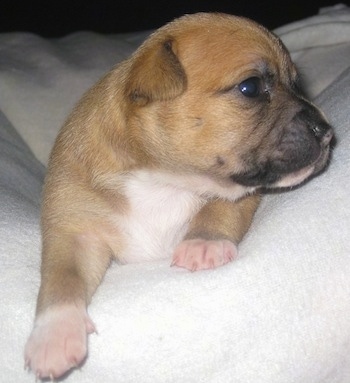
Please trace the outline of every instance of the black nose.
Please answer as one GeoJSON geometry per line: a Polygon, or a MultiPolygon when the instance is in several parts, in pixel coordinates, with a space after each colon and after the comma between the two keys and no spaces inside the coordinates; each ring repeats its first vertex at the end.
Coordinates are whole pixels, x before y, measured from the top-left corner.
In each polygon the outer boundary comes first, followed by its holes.
{"type": "Polygon", "coordinates": [[[321,114],[315,107],[307,105],[306,108],[299,112],[299,116],[305,124],[307,128],[311,130],[316,137],[324,146],[328,146],[333,137],[333,130],[330,125],[329,125],[321,114]]]}
{"type": "Polygon", "coordinates": [[[318,118],[315,118],[310,121],[309,119],[307,123],[309,125],[308,126],[312,131],[317,138],[320,139],[321,143],[325,146],[329,144],[332,139],[333,135],[333,130],[329,124],[321,117],[322,119],[318,118]]]}

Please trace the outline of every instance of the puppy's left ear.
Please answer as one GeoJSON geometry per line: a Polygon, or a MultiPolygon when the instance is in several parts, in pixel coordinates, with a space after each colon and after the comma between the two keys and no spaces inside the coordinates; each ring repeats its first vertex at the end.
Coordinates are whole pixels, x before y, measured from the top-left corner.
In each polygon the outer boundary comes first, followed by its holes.
{"type": "Polygon", "coordinates": [[[136,56],[134,61],[131,66],[126,85],[127,96],[132,102],[142,106],[154,101],[161,101],[170,100],[181,94],[186,88],[187,81],[185,72],[174,51],[174,43],[172,39],[168,39],[145,48],[140,54],[136,56]]]}

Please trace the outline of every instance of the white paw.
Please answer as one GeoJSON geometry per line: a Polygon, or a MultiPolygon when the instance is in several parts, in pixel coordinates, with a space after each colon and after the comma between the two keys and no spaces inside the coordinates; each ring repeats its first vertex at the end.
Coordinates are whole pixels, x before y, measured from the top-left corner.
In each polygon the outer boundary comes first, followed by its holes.
{"type": "Polygon", "coordinates": [[[236,245],[228,240],[212,240],[194,239],[192,240],[185,240],[178,245],[174,252],[172,265],[174,265],[188,269],[192,271],[215,268],[231,261],[237,256],[238,252],[236,245]]]}
{"type": "Polygon", "coordinates": [[[35,322],[34,327],[25,347],[25,363],[26,367],[33,371],[37,379],[49,378],[52,380],[61,376],[72,368],[76,367],[85,359],[87,352],[87,334],[95,332],[94,326],[83,307],[79,308],[73,304],[69,304],[50,308],[38,316],[35,322]]]}

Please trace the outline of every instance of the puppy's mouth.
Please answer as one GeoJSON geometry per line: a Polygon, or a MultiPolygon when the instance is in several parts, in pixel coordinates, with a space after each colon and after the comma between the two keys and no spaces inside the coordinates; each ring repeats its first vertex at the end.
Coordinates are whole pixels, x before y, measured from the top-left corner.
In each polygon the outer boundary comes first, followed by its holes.
{"type": "Polygon", "coordinates": [[[272,161],[252,167],[250,170],[238,174],[234,174],[229,177],[234,182],[246,187],[252,187],[266,191],[273,189],[290,189],[300,185],[322,172],[327,168],[329,162],[331,150],[331,146],[330,143],[332,134],[330,131],[328,142],[322,145],[316,157],[310,158],[308,163],[297,161],[291,162],[284,166],[280,166],[280,163],[275,163],[272,161]]]}
{"type": "Polygon", "coordinates": [[[264,187],[266,190],[271,189],[291,189],[300,185],[303,184],[326,170],[330,162],[331,150],[329,145],[322,150],[319,156],[315,162],[301,169],[282,176],[278,181],[271,185],[265,185],[264,187]]]}

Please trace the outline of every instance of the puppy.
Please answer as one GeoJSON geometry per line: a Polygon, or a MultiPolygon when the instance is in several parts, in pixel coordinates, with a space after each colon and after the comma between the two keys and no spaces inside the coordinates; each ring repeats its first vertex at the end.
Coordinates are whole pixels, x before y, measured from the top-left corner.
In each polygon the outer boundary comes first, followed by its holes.
{"type": "Polygon", "coordinates": [[[87,306],[112,260],[123,263],[172,257],[172,264],[192,271],[217,267],[234,259],[237,254],[237,245],[248,229],[259,202],[259,189],[264,188],[289,188],[304,181],[322,170],[327,162],[332,131],[321,112],[304,97],[300,89],[298,73],[286,49],[278,38],[259,25],[246,19],[222,14],[196,14],[182,17],[159,29],[127,60],[120,64],[97,83],[80,101],[59,133],[51,155],[43,195],[42,222],[43,251],[42,255],[41,282],[34,327],[25,349],[26,364],[38,378],[57,378],[82,362],[87,354],[87,335],[96,330],[87,313],[87,306]]]}

